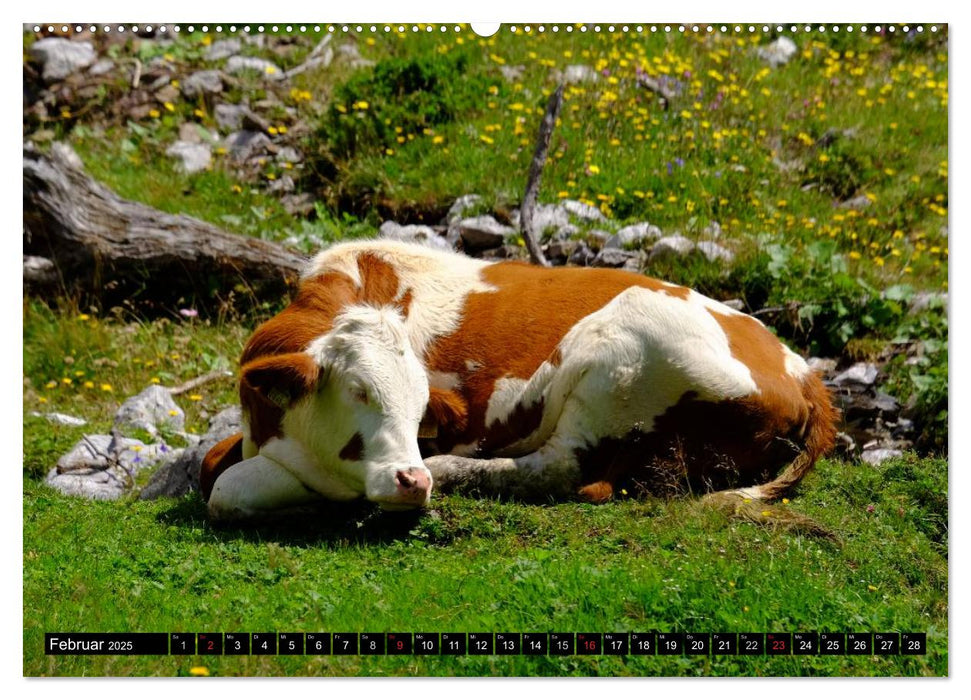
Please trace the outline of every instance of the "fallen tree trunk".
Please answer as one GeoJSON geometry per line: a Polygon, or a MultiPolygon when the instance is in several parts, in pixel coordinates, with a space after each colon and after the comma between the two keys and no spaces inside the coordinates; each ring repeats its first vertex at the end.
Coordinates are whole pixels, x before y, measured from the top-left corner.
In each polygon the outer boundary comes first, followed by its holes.
{"type": "Polygon", "coordinates": [[[122,304],[173,308],[184,304],[211,311],[228,304],[241,309],[266,301],[278,301],[295,288],[305,259],[279,245],[230,233],[190,216],[169,214],[137,202],[125,200],[86,174],[78,157],[69,147],[56,143],[48,156],[29,144],[23,150],[24,257],[31,256],[30,272],[24,276],[25,293],[57,291],[94,300],[104,306],[122,304]],[[52,262],[38,275],[37,257],[52,262]]]}

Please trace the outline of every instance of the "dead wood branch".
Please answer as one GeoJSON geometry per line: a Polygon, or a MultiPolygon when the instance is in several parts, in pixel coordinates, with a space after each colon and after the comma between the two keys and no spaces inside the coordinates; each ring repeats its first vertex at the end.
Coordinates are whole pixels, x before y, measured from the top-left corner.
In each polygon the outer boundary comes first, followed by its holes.
{"type": "Polygon", "coordinates": [[[521,232],[532,262],[539,265],[549,267],[550,265],[542,251],[539,240],[540,237],[534,226],[534,214],[543,170],[547,158],[550,140],[563,101],[563,86],[561,83],[551,96],[538,133],[536,149],[530,167],[527,184],[521,209],[520,222],[521,232]]]}

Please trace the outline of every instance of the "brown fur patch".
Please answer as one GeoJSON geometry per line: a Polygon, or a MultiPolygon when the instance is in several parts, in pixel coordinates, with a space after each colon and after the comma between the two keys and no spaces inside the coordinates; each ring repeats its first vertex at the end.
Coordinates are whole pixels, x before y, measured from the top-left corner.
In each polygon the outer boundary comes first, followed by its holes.
{"type": "Polygon", "coordinates": [[[502,262],[483,268],[482,280],[496,288],[495,292],[473,293],[467,297],[460,326],[454,334],[440,338],[429,350],[425,365],[440,372],[456,373],[460,380],[461,394],[468,407],[468,426],[464,429],[439,437],[442,448],[479,441],[487,436],[490,449],[501,449],[503,438],[513,442],[527,434],[510,419],[506,429],[490,431],[484,423],[487,407],[497,380],[503,377],[529,378],[545,360],[563,361],[556,353],[559,342],[578,321],[601,308],[627,288],[640,287],[684,299],[691,293],[687,288],[667,285],[657,280],[621,270],[598,268],[542,268],[518,262],[502,262]]]}
{"type": "Polygon", "coordinates": [[[251,361],[243,368],[240,384],[240,398],[243,411],[248,415],[251,432],[250,437],[258,447],[273,437],[282,436],[281,422],[284,406],[292,404],[313,388],[319,373],[319,368],[310,356],[302,352],[264,357],[251,361]]]}
{"type": "Polygon", "coordinates": [[[362,435],[359,433],[355,433],[345,446],[341,449],[338,455],[341,460],[354,462],[362,461],[364,453],[364,444],[362,435]]]}
{"type": "Polygon", "coordinates": [[[200,472],[200,490],[204,500],[208,502],[215,482],[220,475],[230,467],[242,460],[242,446],[243,436],[241,432],[219,442],[209,450],[203,460],[200,472]]]}
{"type": "Polygon", "coordinates": [[[466,429],[468,417],[467,406],[463,398],[455,392],[432,387],[429,391],[429,400],[426,417],[435,423],[440,429],[444,428],[453,432],[461,432],[466,429]]]}

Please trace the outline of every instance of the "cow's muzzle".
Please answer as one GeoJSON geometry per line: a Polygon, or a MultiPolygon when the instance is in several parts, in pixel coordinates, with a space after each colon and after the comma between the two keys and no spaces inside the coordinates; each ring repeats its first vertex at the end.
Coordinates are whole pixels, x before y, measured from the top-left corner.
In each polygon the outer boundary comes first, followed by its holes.
{"type": "Polygon", "coordinates": [[[395,470],[394,475],[395,494],[389,497],[383,498],[379,501],[382,508],[389,510],[402,510],[416,508],[426,505],[429,501],[432,489],[432,480],[430,472],[425,467],[408,467],[395,470]]]}

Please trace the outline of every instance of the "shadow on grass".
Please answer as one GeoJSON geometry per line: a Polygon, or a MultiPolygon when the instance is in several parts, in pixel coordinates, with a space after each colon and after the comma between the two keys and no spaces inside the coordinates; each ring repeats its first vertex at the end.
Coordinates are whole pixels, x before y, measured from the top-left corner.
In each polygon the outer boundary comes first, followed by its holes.
{"type": "Polygon", "coordinates": [[[336,546],[359,545],[380,545],[413,538],[415,530],[423,521],[435,517],[426,511],[387,512],[365,501],[346,503],[326,503],[298,514],[287,514],[245,523],[217,523],[210,520],[205,504],[198,496],[193,495],[174,502],[170,508],[159,513],[155,518],[161,523],[172,526],[204,529],[216,540],[225,542],[239,540],[250,542],[274,542],[290,545],[332,545],[336,546]]]}

